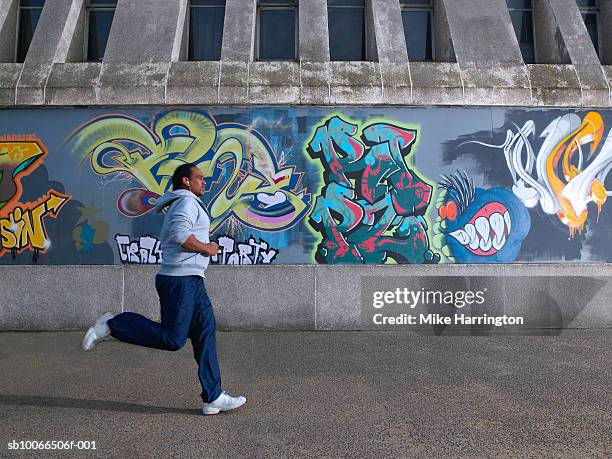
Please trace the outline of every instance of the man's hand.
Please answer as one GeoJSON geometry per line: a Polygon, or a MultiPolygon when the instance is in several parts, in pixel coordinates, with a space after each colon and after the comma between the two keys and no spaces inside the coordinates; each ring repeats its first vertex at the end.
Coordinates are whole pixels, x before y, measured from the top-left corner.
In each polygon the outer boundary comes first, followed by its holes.
{"type": "Polygon", "coordinates": [[[190,251],[194,252],[201,253],[208,256],[213,256],[217,254],[219,248],[218,244],[214,242],[206,243],[199,241],[192,233],[188,238],[182,245],[182,247],[190,251]]]}
{"type": "Polygon", "coordinates": [[[213,256],[217,254],[219,249],[219,245],[218,244],[214,242],[209,242],[211,243],[206,244],[209,248],[208,256],[213,256]]]}

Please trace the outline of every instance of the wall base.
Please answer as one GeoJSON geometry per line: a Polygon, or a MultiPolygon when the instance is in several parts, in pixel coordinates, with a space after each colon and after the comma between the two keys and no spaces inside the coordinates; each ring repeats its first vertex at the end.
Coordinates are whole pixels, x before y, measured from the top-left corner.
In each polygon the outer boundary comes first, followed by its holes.
{"type": "MultiPolygon", "coordinates": [[[[320,330],[409,329],[418,333],[487,332],[519,333],[528,330],[572,328],[612,328],[612,308],[608,300],[612,295],[612,265],[569,264],[565,265],[450,265],[326,266],[320,265],[210,266],[206,284],[215,308],[219,328],[230,330],[320,330]],[[375,325],[372,318],[375,313],[451,313],[524,316],[524,325],[513,327],[438,326],[392,327],[375,325]],[[395,291],[399,286],[414,290],[486,290],[484,304],[460,307],[420,305],[413,309],[404,304],[372,308],[372,291],[395,291]]],[[[157,266],[0,266],[4,293],[0,301],[0,330],[67,330],[84,329],[105,311],[134,311],[159,320],[159,308],[154,283],[157,266]]]]}

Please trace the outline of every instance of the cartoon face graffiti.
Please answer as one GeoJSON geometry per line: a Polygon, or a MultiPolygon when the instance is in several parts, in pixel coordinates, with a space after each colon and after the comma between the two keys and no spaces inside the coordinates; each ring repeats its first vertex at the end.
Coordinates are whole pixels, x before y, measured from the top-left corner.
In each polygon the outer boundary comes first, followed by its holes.
{"type": "Polygon", "coordinates": [[[515,260],[520,250],[523,241],[529,231],[531,223],[529,213],[520,200],[510,191],[500,188],[483,189],[474,187],[472,182],[464,172],[449,176],[444,176],[439,186],[444,190],[437,201],[438,216],[434,230],[437,234],[434,238],[434,244],[451,261],[462,263],[508,263],[515,260]]]}

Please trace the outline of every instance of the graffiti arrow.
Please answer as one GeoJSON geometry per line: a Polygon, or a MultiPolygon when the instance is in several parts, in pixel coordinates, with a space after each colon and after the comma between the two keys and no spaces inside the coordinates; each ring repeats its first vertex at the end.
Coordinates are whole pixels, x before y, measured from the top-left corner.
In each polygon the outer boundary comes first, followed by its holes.
{"type": "Polygon", "coordinates": [[[46,202],[47,211],[52,212],[55,216],[62,206],[70,197],[63,195],[59,193],[54,190],[49,190],[48,195],[49,196],[46,202]]]}

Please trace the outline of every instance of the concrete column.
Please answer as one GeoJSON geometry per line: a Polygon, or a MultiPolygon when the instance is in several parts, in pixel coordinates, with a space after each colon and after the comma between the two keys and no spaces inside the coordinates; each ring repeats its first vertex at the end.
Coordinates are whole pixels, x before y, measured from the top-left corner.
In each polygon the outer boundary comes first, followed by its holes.
{"type": "Polygon", "coordinates": [[[138,0],[120,0],[117,5],[103,61],[105,63],[137,63],[170,62],[174,56],[178,56],[176,48],[178,42],[180,46],[183,29],[179,30],[179,24],[184,23],[185,6],[183,0],[145,1],[138,0]]]}
{"type": "MultiPolygon", "coordinates": [[[[47,0],[44,7],[37,26],[25,60],[25,65],[34,64],[51,64],[57,62],[61,63],[65,62],[84,5],[84,0],[47,0]]],[[[83,54],[83,45],[81,41],[81,59],[83,54]]]]}
{"type": "Polygon", "coordinates": [[[553,13],[559,30],[561,34],[571,60],[574,65],[589,65],[600,64],[591,40],[575,0],[543,0],[548,3],[553,13]]]}
{"type": "Polygon", "coordinates": [[[408,58],[400,7],[398,1],[378,0],[371,0],[371,15],[374,28],[376,53],[378,57],[378,61],[382,63],[399,63],[408,62],[408,58]]]}
{"type": "Polygon", "coordinates": [[[84,0],[47,0],[43,9],[28,51],[24,63],[17,85],[15,99],[17,103],[27,105],[41,105],[45,103],[45,91],[48,79],[54,63],[61,63],[65,62],[73,41],[76,29],[83,6],[84,0]]]}
{"type": "Polygon", "coordinates": [[[253,59],[255,35],[256,15],[256,0],[226,0],[224,27],[221,59],[222,61],[243,62],[251,62],[253,59]]]}
{"type": "Polygon", "coordinates": [[[447,16],[443,0],[434,0],[434,36],[435,60],[439,62],[456,62],[455,51],[454,52],[453,42],[450,33],[447,16]]]}
{"type": "Polygon", "coordinates": [[[599,30],[601,41],[601,56],[600,56],[602,64],[607,65],[612,65],[612,0],[606,0],[600,3],[600,30],[599,30]]]}
{"type": "Polygon", "coordinates": [[[188,21],[187,20],[189,12],[189,0],[179,0],[179,10],[177,20],[176,30],[172,52],[171,61],[175,62],[187,60],[188,21]]]}
{"type": "Polygon", "coordinates": [[[557,24],[551,4],[547,0],[534,2],[533,9],[535,36],[536,58],[537,62],[541,64],[569,64],[571,61],[562,35],[557,24]]]}
{"type": "Polygon", "coordinates": [[[505,0],[443,0],[447,20],[461,79],[464,104],[503,105],[522,105],[531,103],[531,90],[527,73],[505,0]]]}
{"type": "Polygon", "coordinates": [[[0,0],[0,63],[4,63],[15,62],[16,27],[17,21],[17,16],[18,0],[0,0]]]}
{"type": "Polygon", "coordinates": [[[580,83],[582,91],[582,104],[588,106],[595,106],[610,105],[610,88],[579,10],[575,0],[541,0],[548,2],[551,8],[564,43],[580,83]]]}
{"type": "Polygon", "coordinates": [[[444,6],[456,57],[460,66],[475,64],[484,67],[493,64],[524,65],[507,8],[505,0],[444,0],[444,6]]]}
{"type": "Polygon", "coordinates": [[[299,42],[299,60],[306,62],[326,62],[330,60],[329,39],[328,21],[327,4],[326,0],[299,0],[299,8],[298,12],[299,18],[298,24],[299,42]]]}

